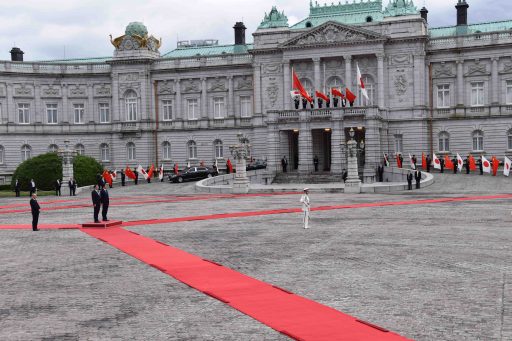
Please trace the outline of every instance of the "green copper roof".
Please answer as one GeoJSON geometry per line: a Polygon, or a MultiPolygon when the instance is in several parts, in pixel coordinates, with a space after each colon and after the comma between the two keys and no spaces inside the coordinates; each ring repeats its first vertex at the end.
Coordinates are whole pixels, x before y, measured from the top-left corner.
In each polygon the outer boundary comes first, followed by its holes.
{"type": "Polygon", "coordinates": [[[125,34],[130,36],[137,35],[144,37],[148,35],[148,31],[146,27],[143,23],[139,22],[133,22],[129,23],[125,30],[125,34]]]}
{"type": "Polygon", "coordinates": [[[285,16],[284,11],[280,13],[274,5],[271,10],[268,14],[266,12],[263,20],[259,26],[258,29],[272,28],[284,27],[288,27],[288,19],[286,15],[285,16]]]}
{"type": "Polygon", "coordinates": [[[419,13],[412,0],[393,0],[388,3],[388,5],[384,11],[384,17],[393,16],[398,16],[415,14],[419,13]]]}
{"type": "MultiPolygon", "coordinates": [[[[488,32],[505,31],[512,31],[512,20],[505,20],[507,21],[490,22],[486,23],[472,24],[467,26],[467,34],[484,33],[488,32]]],[[[457,34],[457,26],[451,26],[445,27],[433,28],[429,29],[430,37],[433,38],[443,37],[456,36],[457,34]]]]}
{"type": "Polygon", "coordinates": [[[198,56],[209,56],[231,54],[247,54],[249,50],[251,50],[253,46],[252,44],[248,44],[244,45],[225,45],[205,46],[201,47],[181,48],[176,49],[167,53],[162,56],[162,58],[184,58],[198,56]]]}

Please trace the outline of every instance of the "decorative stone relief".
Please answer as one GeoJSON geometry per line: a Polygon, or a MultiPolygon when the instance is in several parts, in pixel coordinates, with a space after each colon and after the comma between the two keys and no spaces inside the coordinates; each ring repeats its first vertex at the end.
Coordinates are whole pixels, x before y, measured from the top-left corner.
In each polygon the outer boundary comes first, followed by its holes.
{"type": "Polygon", "coordinates": [[[475,60],[474,64],[468,66],[467,72],[465,75],[465,76],[484,75],[489,75],[489,73],[487,71],[487,65],[482,63],[481,64],[479,60],[475,60]]]}
{"type": "Polygon", "coordinates": [[[226,89],[225,80],[220,78],[215,78],[210,82],[210,86],[209,91],[226,91],[226,89]]]}
{"type": "Polygon", "coordinates": [[[238,90],[251,89],[253,88],[253,82],[252,77],[246,76],[245,77],[237,79],[235,87],[237,91],[238,90]]]}
{"type": "Polygon", "coordinates": [[[361,68],[366,69],[377,66],[376,65],[376,59],[372,58],[364,57],[362,58],[357,60],[361,68]]]}
{"type": "Polygon", "coordinates": [[[452,65],[448,64],[441,63],[441,64],[436,65],[433,70],[434,76],[435,77],[455,77],[455,74],[453,70],[452,65]]]}
{"type": "Polygon", "coordinates": [[[49,85],[49,86],[44,88],[42,92],[43,97],[44,96],[53,97],[60,96],[60,88],[54,88],[53,85],[49,85]]]}
{"type": "Polygon", "coordinates": [[[0,97],[5,97],[5,90],[3,85],[0,85],[0,97]]]}
{"type": "Polygon", "coordinates": [[[170,82],[166,80],[163,81],[158,83],[158,94],[163,95],[170,95],[175,94],[174,87],[174,85],[172,81],[170,82]]]}
{"type": "Polygon", "coordinates": [[[264,65],[263,66],[263,74],[266,75],[272,75],[281,73],[281,64],[266,64],[264,65]]]}
{"type": "Polygon", "coordinates": [[[398,55],[394,55],[390,56],[389,60],[389,64],[393,66],[400,65],[409,65],[412,63],[412,59],[410,54],[396,54],[398,55]]]}
{"type": "Polygon", "coordinates": [[[110,86],[106,85],[107,84],[102,84],[101,86],[96,88],[96,95],[99,96],[110,96],[111,94],[111,90],[110,86]]]}
{"type": "Polygon", "coordinates": [[[500,73],[504,74],[507,73],[512,73],[512,62],[510,63],[504,63],[503,68],[503,69],[500,73]]]}
{"type": "Polygon", "coordinates": [[[200,92],[200,89],[199,82],[195,80],[186,80],[184,81],[183,82],[183,86],[182,86],[184,94],[185,93],[196,92],[200,92]]]}
{"type": "Polygon", "coordinates": [[[18,96],[32,96],[32,88],[28,86],[25,84],[21,84],[21,86],[17,87],[15,87],[14,92],[15,95],[18,96]]]}
{"type": "Polygon", "coordinates": [[[394,83],[395,93],[397,94],[399,102],[403,102],[403,98],[407,92],[408,84],[407,78],[406,78],[405,74],[396,74],[394,78],[394,83]]]}
{"type": "Polygon", "coordinates": [[[137,73],[127,73],[125,74],[119,74],[119,80],[123,82],[129,82],[138,81],[139,79],[139,74],[137,73]]]}
{"type": "Polygon", "coordinates": [[[81,87],[79,84],[72,86],[69,89],[69,96],[73,97],[74,96],[84,96],[86,95],[86,91],[85,87],[81,87]]]}
{"type": "Polygon", "coordinates": [[[268,86],[267,85],[266,91],[268,102],[268,107],[272,109],[276,107],[276,103],[278,98],[279,88],[277,82],[273,81],[271,81],[268,86]]]}
{"type": "Polygon", "coordinates": [[[325,63],[326,67],[326,68],[333,69],[341,69],[343,65],[343,62],[340,60],[330,60],[325,63]]]}

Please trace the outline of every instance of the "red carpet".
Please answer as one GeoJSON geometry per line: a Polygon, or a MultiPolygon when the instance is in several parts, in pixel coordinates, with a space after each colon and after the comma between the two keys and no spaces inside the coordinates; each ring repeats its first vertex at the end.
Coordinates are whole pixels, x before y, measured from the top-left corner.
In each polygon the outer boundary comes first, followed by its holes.
{"type": "Polygon", "coordinates": [[[350,316],[331,308],[260,281],[225,267],[212,261],[204,260],[196,256],[135,233],[118,228],[108,229],[88,229],[82,231],[117,248],[122,251],[192,287],[228,305],[290,337],[299,340],[362,340],[366,341],[373,340],[385,341],[390,340],[406,340],[404,337],[350,316]]]}
{"type": "MultiPolygon", "coordinates": [[[[38,227],[40,229],[77,229],[81,228],[81,225],[75,224],[39,224],[38,227]]],[[[31,230],[33,225],[29,224],[18,224],[16,225],[12,224],[10,225],[0,225],[0,230],[12,230],[27,229],[31,230]]]]}

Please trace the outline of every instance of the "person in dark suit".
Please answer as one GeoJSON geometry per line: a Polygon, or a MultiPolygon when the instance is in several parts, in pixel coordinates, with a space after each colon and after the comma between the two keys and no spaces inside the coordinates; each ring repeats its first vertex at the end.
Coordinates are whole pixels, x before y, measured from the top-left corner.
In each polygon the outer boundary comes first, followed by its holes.
{"type": "Polygon", "coordinates": [[[470,172],[470,167],[469,154],[468,156],[464,161],[464,166],[466,170],[466,174],[469,174],[470,172]]]}
{"type": "Polygon", "coordinates": [[[72,182],[73,196],[76,196],[76,192],[77,188],[78,185],[76,180],[73,177],[72,182]]]}
{"type": "Polygon", "coordinates": [[[71,196],[73,196],[73,178],[71,178],[68,180],[69,194],[71,196]]]}
{"type": "Polygon", "coordinates": [[[137,170],[135,169],[137,168],[134,168],[134,172],[135,176],[134,183],[136,185],[138,184],[138,180],[139,174],[137,170]]]}
{"type": "Polygon", "coordinates": [[[60,179],[57,179],[55,183],[55,186],[56,196],[61,196],[61,183],[60,179]]]}
{"type": "Polygon", "coordinates": [[[483,175],[483,169],[482,158],[480,157],[478,161],[478,165],[480,173],[480,175],[483,175]]]}
{"type": "Polygon", "coordinates": [[[323,105],[323,99],[321,98],[317,98],[317,100],[318,108],[319,108],[321,109],[323,105]]]}
{"type": "Polygon", "coordinates": [[[445,163],[444,158],[440,158],[440,166],[441,170],[440,168],[440,173],[444,173],[444,167],[445,163]]]}
{"type": "Polygon", "coordinates": [[[378,180],[379,182],[383,182],[383,176],[384,168],[382,164],[379,164],[378,169],[377,167],[378,180]]]}
{"type": "Polygon", "coordinates": [[[33,192],[30,202],[32,217],[32,230],[34,231],[38,231],[39,229],[37,228],[40,210],[40,207],[37,201],[37,195],[33,192]]]}
{"type": "Polygon", "coordinates": [[[334,97],[333,100],[333,106],[334,108],[338,107],[338,103],[339,101],[337,97],[334,97]]]}
{"type": "Polygon", "coordinates": [[[31,179],[29,186],[29,191],[30,191],[29,195],[32,196],[32,194],[36,193],[36,187],[35,183],[33,179],[31,179]]]}
{"type": "Polygon", "coordinates": [[[125,186],[125,179],[126,177],[124,171],[125,170],[121,170],[121,182],[122,186],[125,186]]]}
{"type": "Polygon", "coordinates": [[[427,155],[426,158],[426,164],[427,172],[431,173],[430,172],[431,164],[432,159],[431,161],[430,155],[427,155]]]}
{"type": "Polygon", "coordinates": [[[94,211],[94,222],[96,223],[100,223],[98,216],[100,211],[101,205],[101,198],[100,194],[99,187],[98,185],[95,185],[95,187],[91,194],[94,211]]]}
{"type": "MultiPolygon", "coordinates": [[[[148,174],[148,176],[146,180],[147,180],[147,183],[151,183],[151,177],[149,175],[150,168],[149,165],[146,171],[146,174],[148,174]]],[[[204,164],[203,165],[204,167],[204,164]]]]}
{"type": "Polygon", "coordinates": [[[457,173],[458,167],[458,161],[456,157],[455,156],[452,160],[453,166],[454,164],[453,173],[455,174],[457,173]]]}
{"type": "Polygon", "coordinates": [[[287,171],[288,161],[286,157],[287,156],[283,156],[282,160],[281,161],[283,172],[286,173],[287,171]]]}
{"type": "Polygon", "coordinates": [[[330,108],[331,99],[329,94],[328,96],[327,94],[326,107],[326,108],[330,108]]]}
{"type": "Polygon", "coordinates": [[[317,156],[315,154],[313,162],[314,162],[314,164],[315,172],[319,172],[318,171],[319,160],[317,156]]]}
{"type": "Polygon", "coordinates": [[[15,184],[14,188],[16,197],[20,197],[21,185],[18,179],[15,180],[15,184]]]}
{"type": "Polygon", "coordinates": [[[421,173],[421,171],[417,169],[415,172],[416,188],[416,189],[420,189],[421,173]]]}
{"type": "Polygon", "coordinates": [[[411,171],[408,171],[407,177],[408,189],[408,190],[412,190],[412,186],[413,174],[412,175],[411,171]]]}
{"type": "Polygon", "coordinates": [[[294,103],[295,109],[299,109],[300,104],[300,100],[297,96],[295,99],[294,97],[294,103]]]}
{"type": "Polygon", "coordinates": [[[306,109],[307,107],[307,103],[308,103],[307,99],[303,98],[302,101],[302,105],[303,109],[306,109]]]}
{"type": "Polygon", "coordinates": [[[345,183],[347,179],[348,175],[347,171],[345,170],[347,169],[342,169],[342,179],[344,182],[345,183]]]}
{"type": "Polygon", "coordinates": [[[107,217],[109,205],[109,195],[108,190],[104,187],[100,192],[100,198],[102,206],[102,220],[104,221],[108,221],[107,217]]]}

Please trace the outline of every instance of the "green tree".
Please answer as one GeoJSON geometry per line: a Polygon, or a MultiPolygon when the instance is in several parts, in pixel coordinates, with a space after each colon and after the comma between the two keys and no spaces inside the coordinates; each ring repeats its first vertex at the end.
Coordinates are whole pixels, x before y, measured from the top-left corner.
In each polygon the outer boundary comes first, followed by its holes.
{"type": "Polygon", "coordinates": [[[21,185],[21,189],[25,191],[29,190],[30,179],[32,179],[36,182],[36,187],[41,190],[50,190],[54,189],[56,180],[62,178],[62,164],[61,160],[57,154],[52,152],[40,155],[22,162],[17,168],[13,175],[11,184],[11,188],[14,189],[15,180],[18,179],[21,185]]]}
{"type": "MultiPolygon", "coordinates": [[[[74,159],[73,163],[74,173],[74,177],[78,185],[79,186],[83,186],[92,185],[97,183],[97,174],[102,174],[103,170],[103,166],[91,157],[81,155],[77,155],[74,159]]],[[[64,179],[66,181],[70,179],[64,179]]]]}

